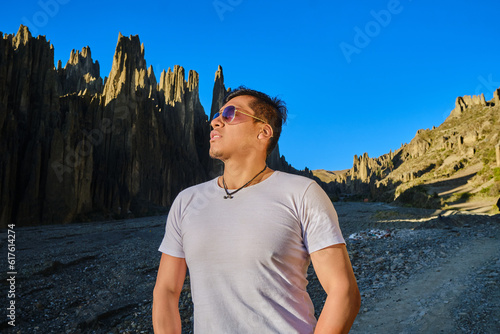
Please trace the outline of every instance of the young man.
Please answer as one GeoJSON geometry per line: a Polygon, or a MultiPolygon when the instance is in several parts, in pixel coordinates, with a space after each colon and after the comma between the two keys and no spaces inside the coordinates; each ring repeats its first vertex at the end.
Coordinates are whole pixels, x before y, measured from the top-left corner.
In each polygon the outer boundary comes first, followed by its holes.
{"type": "Polygon", "coordinates": [[[223,106],[211,121],[210,156],[224,162],[224,174],[215,179],[182,191],[174,201],[167,220],[165,235],[159,250],[163,253],[154,290],[153,311],[153,324],[155,333],[182,333],[178,304],[187,269],[190,275],[192,297],[194,305],[194,333],[317,333],[348,333],[360,307],[360,295],[338,222],[337,215],[330,200],[316,182],[307,178],[271,170],[266,165],[266,159],[277,143],[286,114],[286,107],[282,101],[253,90],[239,88],[227,94],[223,106]],[[319,319],[315,320],[313,304],[306,290],[308,264],[312,261],[317,277],[328,295],[319,319]]]}

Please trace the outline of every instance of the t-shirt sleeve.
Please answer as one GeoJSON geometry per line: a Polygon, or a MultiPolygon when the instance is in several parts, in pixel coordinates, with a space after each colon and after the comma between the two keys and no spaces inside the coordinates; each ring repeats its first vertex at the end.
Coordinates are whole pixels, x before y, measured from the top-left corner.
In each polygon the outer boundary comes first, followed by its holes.
{"type": "Polygon", "coordinates": [[[159,250],[161,252],[175,257],[184,258],[185,256],[183,248],[181,225],[182,217],[181,204],[181,200],[179,196],[177,196],[172,205],[167,218],[164,237],[160,245],[159,250]]]}
{"type": "Polygon", "coordinates": [[[309,253],[313,252],[332,245],[345,243],[340,228],[337,214],[331,201],[325,192],[316,182],[312,182],[308,187],[304,194],[301,205],[301,220],[303,227],[303,237],[305,246],[309,253]]]}

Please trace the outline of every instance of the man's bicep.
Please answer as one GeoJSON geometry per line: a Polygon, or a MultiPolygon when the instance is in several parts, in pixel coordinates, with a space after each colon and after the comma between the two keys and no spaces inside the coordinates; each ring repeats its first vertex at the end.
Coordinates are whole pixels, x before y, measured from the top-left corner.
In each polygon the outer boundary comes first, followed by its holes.
{"type": "Polygon", "coordinates": [[[304,195],[299,211],[299,215],[303,229],[303,241],[306,248],[311,254],[328,246],[345,242],[341,231],[337,213],[330,199],[322,188],[316,182],[312,182],[304,195]]]}
{"type": "Polygon", "coordinates": [[[310,254],[314,269],[319,280],[323,288],[327,293],[339,289],[347,289],[354,284],[356,284],[356,280],[353,271],[352,266],[344,243],[334,245],[321,249],[310,254]]]}
{"type": "Polygon", "coordinates": [[[155,290],[158,289],[162,290],[163,292],[167,292],[176,294],[180,294],[182,290],[186,274],[187,268],[185,258],[174,257],[164,253],[162,253],[156,281],[155,290]]]}

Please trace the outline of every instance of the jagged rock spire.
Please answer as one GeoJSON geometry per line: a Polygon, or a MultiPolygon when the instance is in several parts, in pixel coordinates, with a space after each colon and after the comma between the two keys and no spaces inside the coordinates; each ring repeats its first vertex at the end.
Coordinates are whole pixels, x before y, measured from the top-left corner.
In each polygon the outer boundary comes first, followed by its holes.
{"type": "Polygon", "coordinates": [[[184,68],[178,65],[174,65],[174,69],[173,73],[170,67],[169,67],[167,72],[163,71],[160,78],[159,91],[163,90],[166,104],[174,106],[176,102],[182,102],[185,93],[185,89],[187,85],[184,78],[185,77],[184,68]]]}
{"type": "Polygon", "coordinates": [[[122,92],[129,94],[133,93],[139,88],[145,88],[149,91],[150,85],[148,73],[146,65],[145,56],[144,45],[140,43],[139,37],[137,35],[126,38],[120,32],[113,60],[112,68],[103,91],[103,95],[105,95],[105,105],[118,96],[122,92]]]}
{"type": "Polygon", "coordinates": [[[28,42],[32,37],[32,36],[28,28],[29,27],[23,26],[25,25],[20,25],[18,31],[13,40],[13,46],[17,49],[21,45],[26,45],[28,42]]]}
{"type": "Polygon", "coordinates": [[[223,70],[221,66],[219,65],[215,75],[213,93],[212,103],[211,107],[211,111],[209,119],[211,120],[215,114],[216,113],[217,113],[219,109],[222,105],[222,102],[225,95],[227,93],[224,82],[223,70]]]}
{"type": "Polygon", "coordinates": [[[150,65],[147,71],[147,76],[150,84],[149,97],[152,97],[155,91],[156,91],[157,83],[156,77],[154,73],[154,71],[152,65],[150,65]]]}
{"type": "Polygon", "coordinates": [[[92,61],[90,46],[82,47],[82,52],[73,49],[70,54],[70,57],[64,68],[61,68],[61,62],[58,61],[57,71],[59,75],[61,83],[63,95],[74,92],[81,94],[85,91],[90,94],[101,93],[103,85],[100,75],[100,70],[99,61],[92,61]]]}

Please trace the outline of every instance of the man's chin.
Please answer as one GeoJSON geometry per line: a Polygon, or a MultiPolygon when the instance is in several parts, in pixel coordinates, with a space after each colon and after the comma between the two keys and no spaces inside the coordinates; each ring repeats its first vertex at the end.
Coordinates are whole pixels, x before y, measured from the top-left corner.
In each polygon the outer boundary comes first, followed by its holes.
{"type": "Polygon", "coordinates": [[[222,153],[220,152],[218,152],[214,150],[210,150],[209,152],[209,156],[213,159],[223,160],[222,159],[222,153]]]}

